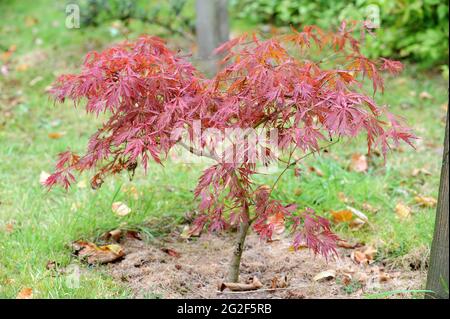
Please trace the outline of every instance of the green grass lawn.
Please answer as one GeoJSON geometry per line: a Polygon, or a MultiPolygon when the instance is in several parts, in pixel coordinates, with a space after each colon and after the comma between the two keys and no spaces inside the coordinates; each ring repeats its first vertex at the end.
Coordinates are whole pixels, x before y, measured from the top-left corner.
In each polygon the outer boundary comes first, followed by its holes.
{"type": "MultiPolygon", "coordinates": [[[[57,154],[67,148],[82,152],[90,135],[101,120],[86,115],[82,108],[74,109],[70,104],[53,106],[44,90],[59,74],[76,70],[88,50],[101,48],[110,43],[124,38],[111,32],[111,24],[89,29],[71,30],[65,28],[65,9],[61,1],[51,6],[50,1],[34,0],[31,7],[27,1],[0,2],[0,54],[15,44],[17,48],[6,63],[9,69],[8,76],[0,75],[0,297],[13,299],[23,287],[32,287],[34,296],[45,298],[91,298],[130,297],[130,291],[119,283],[112,280],[101,267],[89,268],[80,265],[82,274],[79,288],[68,288],[65,274],[45,269],[49,261],[56,261],[63,268],[78,261],[70,255],[69,243],[80,238],[92,240],[105,231],[121,227],[140,228],[150,237],[158,235],[158,229],[146,226],[149,219],[168,215],[176,219],[195,207],[192,190],[201,171],[188,165],[167,163],[166,169],[153,164],[145,177],[140,170],[132,183],[126,175],[109,178],[101,189],[94,191],[81,183],[66,192],[58,188],[48,192],[39,184],[41,171],[51,172],[57,154]],[[112,202],[121,200],[132,208],[132,213],[121,219],[110,210],[112,202]],[[50,139],[48,133],[65,133],[60,139],[50,139]],[[138,191],[138,196],[125,190],[134,185],[138,191]]],[[[378,258],[397,258],[431,242],[435,212],[433,208],[422,208],[413,200],[416,195],[437,197],[444,128],[444,121],[448,82],[436,73],[418,73],[411,64],[401,77],[387,80],[385,95],[378,97],[378,102],[389,104],[396,113],[404,116],[420,138],[416,150],[403,146],[389,154],[386,166],[379,157],[373,157],[367,174],[351,172],[347,169],[352,153],[366,153],[364,138],[353,141],[342,141],[321,157],[310,157],[303,162],[304,173],[298,178],[291,172],[285,175],[274,193],[277,198],[313,208],[323,215],[329,217],[329,211],[343,209],[348,205],[365,212],[371,224],[353,232],[343,223],[335,228],[343,238],[373,244],[379,249],[378,258]],[[395,213],[395,205],[400,202],[412,208],[412,217],[401,221],[395,213]],[[363,211],[365,202],[378,209],[377,213],[363,211]],[[307,172],[310,166],[321,169],[323,176],[307,172]],[[416,169],[424,169],[431,174],[412,174],[416,169]],[[342,203],[342,193],[351,200],[351,204],[342,203]]],[[[134,38],[141,33],[153,33],[153,28],[132,22],[128,38],[134,38]]],[[[276,175],[263,177],[263,182],[270,184],[276,175]]],[[[88,183],[89,174],[77,178],[88,183]]]]}

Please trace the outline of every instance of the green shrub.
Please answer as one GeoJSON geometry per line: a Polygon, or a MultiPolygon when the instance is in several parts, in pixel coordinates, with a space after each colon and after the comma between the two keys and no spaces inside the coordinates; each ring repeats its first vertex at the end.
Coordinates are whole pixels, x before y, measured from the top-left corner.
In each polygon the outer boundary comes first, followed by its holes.
{"type": "Polygon", "coordinates": [[[139,20],[145,23],[153,24],[163,28],[169,33],[176,33],[185,35],[185,33],[193,33],[195,28],[195,17],[191,13],[190,7],[194,2],[191,0],[169,0],[165,1],[151,0],[77,0],[76,3],[80,6],[81,20],[81,25],[85,27],[92,26],[96,26],[114,20],[118,20],[122,21],[126,24],[132,19],[139,20]]]}
{"type": "Polygon", "coordinates": [[[380,27],[376,31],[376,37],[367,39],[367,54],[372,57],[389,56],[404,59],[415,62],[419,62],[421,66],[428,67],[448,64],[448,2],[441,0],[405,0],[401,1],[373,0],[334,1],[322,0],[316,1],[296,0],[230,0],[233,10],[238,18],[247,19],[253,22],[272,24],[277,26],[302,25],[314,24],[323,27],[330,27],[330,23],[336,26],[343,20],[362,20],[367,18],[367,10],[371,4],[379,9],[380,27]]]}

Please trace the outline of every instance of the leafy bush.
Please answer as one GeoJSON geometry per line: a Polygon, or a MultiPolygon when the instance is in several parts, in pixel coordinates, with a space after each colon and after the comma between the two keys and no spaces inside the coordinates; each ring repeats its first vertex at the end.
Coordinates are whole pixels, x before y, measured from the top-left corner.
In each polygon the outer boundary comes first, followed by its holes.
{"type": "Polygon", "coordinates": [[[130,0],[78,0],[77,4],[80,6],[81,22],[80,20],[82,26],[96,26],[108,20],[118,20],[125,21],[137,15],[137,9],[136,1],[130,0]]]}
{"type": "Polygon", "coordinates": [[[294,234],[294,249],[305,245],[317,253],[325,256],[335,253],[336,235],[331,231],[329,222],[309,208],[299,208],[294,204],[285,204],[270,197],[280,178],[289,169],[298,169],[297,165],[304,157],[315,153],[344,137],[353,138],[360,134],[366,134],[369,153],[376,146],[385,154],[391,145],[403,141],[410,143],[414,136],[385,106],[379,107],[371,96],[384,88],[382,72],[397,74],[403,69],[401,63],[383,58],[374,61],[361,54],[359,40],[353,36],[356,26],[342,23],[337,33],[327,32],[311,25],[299,31],[265,40],[244,35],[222,45],[216,52],[225,54],[223,68],[213,79],[207,79],[187,61],[168,49],[160,38],[146,36],[133,43],[124,43],[101,52],[89,53],[79,74],[62,75],[56,82],[51,91],[57,101],[62,102],[67,98],[79,103],[85,101],[87,113],[97,114],[106,112],[110,118],[90,138],[86,153],[81,156],[70,151],[60,153],[55,171],[44,183],[50,187],[59,183],[67,189],[74,180],[73,171],[96,170],[91,182],[92,189],[100,187],[107,176],[124,171],[134,171],[139,165],[147,171],[149,161],[162,162],[177,144],[194,154],[208,158],[215,163],[203,172],[194,193],[200,200],[200,214],[193,224],[192,233],[199,233],[204,227],[214,232],[233,227],[240,229],[230,268],[230,280],[237,281],[240,260],[246,234],[250,226],[264,241],[288,227],[294,234]],[[261,168],[279,160],[285,167],[272,185],[257,185],[255,178],[261,168]],[[270,129],[270,133],[275,132],[278,139],[273,143],[258,142],[268,133],[253,135],[258,128],[270,129]],[[364,79],[370,79],[374,92],[364,92],[364,79]],[[222,140],[215,139],[217,133],[224,135],[227,143],[218,148],[222,140]],[[319,48],[328,55],[320,57],[312,47],[319,48]],[[185,130],[188,145],[182,138],[185,130]],[[213,130],[213,137],[205,133],[213,130]]]}
{"type": "Polygon", "coordinates": [[[180,33],[184,35],[187,32],[194,33],[195,25],[195,20],[193,16],[187,13],[186,6],[193,4],[187,0],[151,1],[121,0],[77,0],[80,7],[81,21],[81,26],[97,26],[108,21],[115,20],[119,20],[127,23],[132,19],[159,26],[170,32],[180,33]]]}
{"type": "Polygon", "coordinates": [[[448,64],[448,2],[443,0],[420,0],[398,1],[373,0],[333,1],[322,0],[316,1],[294,0],[231,0],[232,5],[238,17],[248,19],[260,23],[268,23],[280,26],[292,24],[296,25],[300,24],[304,25],[315,24],[321,27],[325,27],[343,20],[363,20],[367,17],[369,5],[374,5],[378,8],[380,17],[380,28],[376,30],[376,38],[368,38],[366,54],[372,57],[385,56],[406,59],[419,63],[425,67],[448,64]]]}

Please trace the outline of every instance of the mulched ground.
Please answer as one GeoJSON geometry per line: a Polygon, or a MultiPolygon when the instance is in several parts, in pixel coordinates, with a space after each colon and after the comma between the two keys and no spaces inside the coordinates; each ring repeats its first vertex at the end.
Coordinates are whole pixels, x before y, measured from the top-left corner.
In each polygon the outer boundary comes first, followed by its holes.
{"type": "MultiPolygon", "coordinates": [[[[427,274],[424,269],[411,270],[409,261],[394,264],[379,261],[368,264],[358,264],[354,259],[354,249],[338,248],[339,257],[328,261],[319,256],[315,257],[307,250],[294,252],[290,249],[291,239],[286,237],[270,243],[263,243],[253,233],[248,236],[241,266],[241,282],[245,282],[256,276],[264,286],[256,291],[234,292],[227,290],[219,291],[219,287],[226,278],[228,262],[231,253],[235,234],[227,233],[220,235],[203,235],[199,238],[188,240],[171,235],[157,242],[150,243],[135,239],[126,239],[120,243],[126,254],[121,261],[106,265],[109,272],[132,289],[136,298],[293,298],[297,299],[310,298],[362,298],[372,294],[398,290],[406,290],[423,289],[427,274]],[[328,270],[335,271],[335,277],[318,281],[314,280],[315,275],[328,270]]],[[[406,292],[381,297],[390,298],[411,298],[413,294],[406,292]]],[[[364,251],[362,246],[358,251],[364,251]]]]}

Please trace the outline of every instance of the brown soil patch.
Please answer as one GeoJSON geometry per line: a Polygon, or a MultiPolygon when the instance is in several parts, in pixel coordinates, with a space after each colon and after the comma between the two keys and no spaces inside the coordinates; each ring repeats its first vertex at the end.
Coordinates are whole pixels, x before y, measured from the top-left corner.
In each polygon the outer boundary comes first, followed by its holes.
{"type": "MultiPolygon", "coordinates": [[[[269,243],[263,243],[253,234],[248,236],[241,266],[241,281],[244,282],[255,275],[264,285],[260,290],[249,292],[218,291],[218,287],[226,277],[228,262],[232,250],[233,234],[206,235],[188,242],[168,238],[150,244],[140,240],[128,239],[121,243],[126,254],[122,261],[107,266],[114,277],[130,286],[137,298],[155,297],[160,298],[361,298],[368,294],[399,290],[423,289],[426,275],[422,269],[414,271],[403,269],[396,271],[392,269],[383,269],[379,262],[368,265],[359,265],[350,259],[351,249],[338,249],[339,257],[328,261],[321,257],[315,257],[307,250],[294,252],[289,249],[291,240],[286,238],[269,243]],[[323,271],[333,269],[337,274],[334,279],[317,282],[313,280],[314,276],[323,271]],[[284,288],[272,289],[274,280],[282,281],[286,276],[288,285],[284,288]]],[[[389,296],[391,298],[411,298],[411,293],[402,293],[389,296]]]]}

